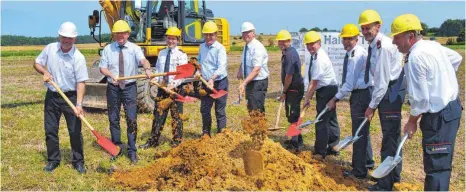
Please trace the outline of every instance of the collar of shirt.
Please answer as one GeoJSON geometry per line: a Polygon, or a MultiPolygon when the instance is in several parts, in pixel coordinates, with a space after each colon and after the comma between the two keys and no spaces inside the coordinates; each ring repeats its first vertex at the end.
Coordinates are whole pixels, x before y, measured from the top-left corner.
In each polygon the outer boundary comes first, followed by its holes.
{"type": "Polygon", "coordinates": [[[250,42],[245,45],[249,47],[247,48],[251,48],[254,44],[255,46],[255,44],[257,40],[254,38],[250,41],[250,42]]]}
{"type": "Polygon", "coordinates": [[[74,57],[74,55],[76,48],[75,50],[75,45],[73,45],[71,49],[66,53],[63,52],[61,48],[61,44],[59,41],[57,44],[57,53],[59,53],[63,55],[69,55],[70,57],[74,57]]]}
{"type": "MultiPolygon", "coordinates": [[[[120,46],[117,41],[114,41],[114,45],[116,49],[117,47],[119,50],[119,46],[120,46]]],[[[128,41],[126,41],[125,44],[123,44],[124,47],[128,47],[128,41]]]]}
{"type": "Polygon", "coordinates": [[[376,47],[377,42],[382,40],[383,34],[379,32],[374,39],[370,44],[369,46],[372,47],[373,50],[378,47],[376,47]]]}
{"type": "Polygon", "coordinates": [[[211,45],[209,46],[206,42],[205,45],[208,49],[213,48],[217,48],[219,43],[220,42],[216,41],[211,45]]]}
{"type": "Polygon", "coordinates": [[[418,45],[422,44],[424,40],[420,39],[422,40],[417,41],[409,50],[409,52],[412,52],[418,45]]]}
{"type": "Polygon", "coordinates": [[[353,57],[355,54],[355,52],[357,48],[357,43],[351,50],[346,52],[346,55],[348,55],[348,57],[353,57]]]}

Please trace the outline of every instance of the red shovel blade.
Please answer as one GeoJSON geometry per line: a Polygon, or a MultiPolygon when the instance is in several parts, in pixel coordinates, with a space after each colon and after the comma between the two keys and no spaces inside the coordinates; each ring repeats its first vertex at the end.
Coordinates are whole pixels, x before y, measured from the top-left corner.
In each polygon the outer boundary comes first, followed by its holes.
{"type": "Polygon", "coordinates": [[[176,67],[176,74],[174,78],[175,80],[180,79],[191,77],[194,75],[195,71],[195,67],[191,64],[187,63],[189,64],[186,64],[180,65],[176,67]]]}
{"type": "Polygon", "coordinates": [[[219,91],[215,90],[211,90],[215,93],[209,95],[211,96],[211,97],[215,99],[217,99],[226,95],[227,93],[229,93],[224,90],[217,90],[219,91]]]}
{"type": "Polygon", "coordinates": [[[189,102],[193,102],[197,101],[197,99],[193,97],[188,96],[184,96],[184,97],[179,94],[177,94],[177,99],[174,100],[176,101],[185,103],[186,101],[186,103],[189,102]]]}
{"type": "Polygon", "coordinates": [[[110,141],[110,140],[103,136],[98,133],[97,132],[96,130],[92,130],[92,132],[95,136],[97,140],[97,143],[105,150],[113,156],[117,156],[119,154],[120,150],[121,149],[110,141]]]}
{"type": "Polygon", "coordinates": [[[297,135],[301,134],[301,132],[298,128],[297,130],[298,125],[296,121],[295,123],[292,123],[289,127],[287,131],[286,136],[292,137],[295,136],[299,136],[297,135]]]}

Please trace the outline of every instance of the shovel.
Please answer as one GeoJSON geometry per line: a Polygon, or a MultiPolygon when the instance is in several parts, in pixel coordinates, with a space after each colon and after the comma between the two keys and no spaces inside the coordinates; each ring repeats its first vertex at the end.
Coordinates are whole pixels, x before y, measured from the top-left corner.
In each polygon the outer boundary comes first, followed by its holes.
{"type": "MultiPolygon", "coordinates": [[[[103,136],[98,133],[97,132],[89,123],[84,117],[82,114],[78,116],[86,125],[91,131],[97,139],[97,143],[105,150],[113,156],[117,156],[120,152],[120,148],[111,142],[110,140],[103,136]]],[[[73,112],[76,108],[55,82],[51,81],[48,82],[54,87],[67,103],[73,110],[73,112]]]]}
{"type": "Polygon", "coordinates": [[[302,121],[302,119],[304,116],[307,109],[307,107],[303,109],[297,122],[291,124],[288,128],[286,135],[287,136],[291,137],[296,136],[302,133],[301,132],[301,131],[296,128],[300,125],[301,125],[302,121]]]}
{"type": "Polygon", "coordinates": [[[212,87],[210,86],[209,85],[207,81],[203,78],[202,79],[201,75],[196,76],[214,93],[209,95],[211,96],[211,97],[215,99],[217,99],[227,94],[228,93],[224,90],[218,90],[218,91],[212,87]]]}
{"type": "Polygon", "coordinates": [[[299,126],[298,125],[298,129],[305,129],[307,126],[318,123],[318,122],[322,121],[321,118],[321,116],[327,112],[328,111],[328,107],[326,106],[316,118],[315,120],[309,120],[303,123],[299,126]]]}
{"type": "MultiPolygon", "coordinates": [[[[175,75],[174,79],[180,79],[185,78],[192,77],[195,71],[195,67],[193,65],[189,64],[184,64],[176,67],[176,71],[174,72],[155,73],[150,75],[150,78],[152,78],[160,76],[164,76],[175,75]]],[[[148,77],[144,74],[139,74],[141,75],[128,76],[122,77],[118,77],[115,79],[120,80],[137,79],[146,78],[148,77]]]]}
{"type": "Polygon", "coordinates": [[[155,81],[153,81],[149,82],[153,85],[155,85],[160,88],[164,90],[167,93],[171,95],[175,95],[176,97],[176,99],[174,100],[185,103],[186,102],[193,102],[197,101],[197,99],[193,97],[187,96],[183,96],[171,90],[166,87],[162,87],[160,84],[155,81]]]}
{"type": "Polygon", "coordinates": [[[361,138],[362,137],[358,135],[363,126],[365,125],[368,119],[366,118],[364,118],[364,120],[360,125],[354,135],[354,138],[353,136],[349,136],[339,142],[334,148],[334,150],[338,152],[339,151],[343,149],[357,141],[357,140],[361,138]]]}
{"type": "MultiPolygon", "coordinates": [[[[234,105],[238,105],[241,104],[242,97],[242,93],[239,93],[239,97],[237,101],[233,102],[234,105]]],[[[241,78],[239,83],[240,85],[244,82],[243,81],[241,78]]]]}
{"type": "MultiPolygon", "coordinates": [[[[313,120],[309,120],[304,123],[300,124],[297,125],[299,126],[292,127],[291,125],[289,129],[288,128],[287,136],[296,136],[300,134],[303,129],[307,129],[304,127],[306,127],[313,124],[317,123],[321,121],[321,116],[327,112],[328,111],[328,107],[326,106],[317,117],[316,120],[312,121],[313,120]]],[[[298,121],[299,123],[299,120],[298,121]]]]}
{"type": "Polygon", "coordinates": [[[401,142],[399,145],[395,155],[395,157],[389,156],[379,165],[379,167],[373,171],[372,176],[375,178],[382,178],[389,174],[396,166],[397,164],[401,162],[402,158],[400,155],[399,155],[404,144],[408,137],[408,135],[409,134],[405,133],[401,142]]]}
{"type": "Polygon", "coordinates": [[[268,131],[274,131],[279,130],[285,128],[283,127],[278,127],[280,117],[280,113],[283,106],[283,103],[285,102],[281,101],[279,107],[279,108],[277,112],[276,118],[276,122],[274,127],[268,129],[268,131]]]}

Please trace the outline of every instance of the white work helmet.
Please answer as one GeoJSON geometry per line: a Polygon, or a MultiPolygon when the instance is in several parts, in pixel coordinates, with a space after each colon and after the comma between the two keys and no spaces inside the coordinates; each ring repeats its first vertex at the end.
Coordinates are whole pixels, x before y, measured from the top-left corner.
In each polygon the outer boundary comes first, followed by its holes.
{"type": "Polygon", "coordinates": [[[241,32],[252,31],[250,30],[255,30],[255,28],[253,24],[249,22],[244,22],[241,27],[241,32]]]}
{"type": "Polygon", "coordinates": [[[58,31],[58,34],[65,37],[73,38],[77,36],[78,35],[76,26],[71,22],[64,22],[60,27],[58,31]]]}

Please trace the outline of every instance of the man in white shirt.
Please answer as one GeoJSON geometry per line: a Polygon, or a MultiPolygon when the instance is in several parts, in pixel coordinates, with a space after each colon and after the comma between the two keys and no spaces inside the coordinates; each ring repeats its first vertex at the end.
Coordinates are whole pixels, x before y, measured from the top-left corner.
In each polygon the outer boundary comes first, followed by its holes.
{"type": "Polygon", "coordinates": [[[238,69],[237,76],[238,79],[244,79],[243,83],[238,88],[241,95],[246,89],[246,99],[248,102],[247,107],[249,112],[256,111],[260,112],[261,114],[265,115],[265,99],[268,86],[268,81],[269,71],[267,65],[268,60],[268,56],[267,52],[265,48],[261,42],[255,39],[255,28],[253,24],[249,22],[243,22],[241,31],[242,33],[242,38],[246,44],[242,54],[240,68],[238,69]]]}
{"type": "Polygon", "coordinates": [[[47,164],[44,168],[44,171],[51,172],[59,166],[61,159],[61,155],[59,145],[59,139],[58,135],[60,118],[62,113],[65,117],[70,138],[72,159],[72,167],[82,174],[86,172],[84,165],[83,140],[81,131],[82,124],[78,116],[83,114],[82,103],[85,92],[85,81],[88,80],[88,75],[85,58],[81,52],[74,46],[78,33],[75,25],[70,22],[65,22],[60,27],[58,32],[59,36],[59,42],[48,44],[35,60],[34,68],[39,73],[43,75],[44,84],[47,88],[44,107],[44,124],[46,140],[47,154],[47,164]],[[56,83],[69,99],[76,107],[74,111],[65,101],[54,87],[47,82],[52,81],[56,83]]]}
{"type": "MultiPolygon", "coordinates": [[[[136,164],[138,160],[136,154],[137,150],[136,146],[137,130],[137,104],[136,102],[137,88],[135,79],[125,80],[116,80],[116,77],[130,76],[137,75],[137,71],[139,64],[144,67],[147,78],[149,78],[151,74],[150,64],[139,46],[133,43],[128,41],[129,35],[131,30],[127,22],[123,20],[119,20],[113,25],[112,30],[113,42],[104,47],[99,65],[100,72],[107,77],[107,98],[108,116],[110,125],[110,129],[113,143],[120,146],[122,148],[124,146],[121,140],[120,117],[120,111],[122,103],[125,111],[127,126],[128,150],[128,156],[132,164],[136,164]]],[[[117,157],[121,155],[120,153],[117,157]]]]}
{"type": "MultiPolygon", "coordinates": [[[[306,93],[303,108],[310,106],[310,98],[311,100],[315,91],[316,93],[316,110],[318,115],[322,111],[330,100],[334,97],[338,90],[337,82],[332,63],[327,54],[321,47],[321,36],[319,32],[311,31],[306,33],[304,39],[307,49],[311,54],[311,58],[309,64],[306,68],[304,81],[308,81],[309,86],[306,93]]],[[[316,138],[314,147],[315,149],[313,154],[319,154],[324,158],[328,155],[336,155],[340,154],[332,148],[338,144],[340,131],[336,114],[336,110],[328,111],[320,117],[322,121],[316,124],[316,138]]]]}
{"type": "MultiPolygon", "coordinates": [[[[378,13],[373,10],[366,10],[359,16],[359,23],[363,36],[369,43],[367,64],[364,78],[364,82],[370,82],[369,72],[372,74],[374,84],[370,102],[364,116],[371,120],[374,112],[378,107],[382,133],[383,134],[381,152],[381,162],[388,156],[395,156],[398,145],[401,140],[400,134],[401,130],[401,108],[404,98],[404,89],[393,91],[395,82],[400,76],[402,67],[401,62],[402,58],[402,54],[398,52],[396,46],[392,44],[392,39],[379,32],[381,27],[382,21],[378,13]]],[[[385,190],[392,190],[393,184],[400,181],[400,174],[402,167],[401,162],[392,172],[383,178],[377,180],[377,184],[371,186],[367,189],[376,191],[385,190]]]]}
{"type": "Polygon", "coordinates": [[[407,55],[405,60],[404,71],[406,75],[407,84],[411,109],[409,120],[404,127],[404,131],[411,139],[417,128],[417,123],[420,117],[420,128],[422,132],[422,139],[423,159],[425,176],[424,191],[449,191],[449,186],[455,142],[462,113],[462,108],[458,95],[459,90],[455,70],[460,64],[462,59],[460,55],[445,47],[436,42],[424,41],[420,32],[422,30],[421,23],[417,16],[410,14],[403,14],[394,19],[391,28],[391,35],[394,36],[393,43],[397,45],[400,52],[407,55]]]}
{"type": "MultiPolygon", "coordinates": [[[[361,46],[357,44],[360,32],[357,26],[353,24],[346,24],[343,28],[340,34],[344,48],[347,51],[344,58],[342,80],[337,94],[328,103],[329,110],[333,110],[336,106],[336,103],[351,93],[350,101],[350,105],[352,124],[352,134],[353,136],[364,119],[364,113],[369,104],[371,96],[370,89],[373,85],[372,81],[364,82],[365,68],[366,70],[367,50],[361,46]]],[[[369,130],[370,124],[368,121],[361,129],[358,135],[360,138],[353,144],[352,163],[352,170],[343,172],[345,177],[352,176],[361,179],[367,178],[368,168],[368,164],[373,166],[372,153],[369,130]]]]}
{"type": "MultiPolygon", "coordinates": [[[[217,35],[218,29],[216,23],[209,21],[203,25],[202,33],[204,34],[205,42],[200,45],[199,53],[197,58],[201,67],[201,74],[203,78],[207,80],[209,85],[217,90],[223,90],[228,91],[227,55],[225,47],[217,41],[217,35]]],[[[211,136],[211,123],[212,125],[211,109],[215,102],[215,112],[217,120],[217,133],[220,133],[226,126],[226,106],[228,94],[227,94],[217,99],[212,99],[209,95],[201,96],[201,110],[203,125],[202,129],[203,135],[211,136]]],[[[202,87],[207,90],[210,91],[203,83],[202,87]]]]}
{"type": "MultiPolygon", "coordinates": [[[[173,132],[172,146],[176,146],[180,144],[182,140],[183,128],[183,122],[180,116],[183,112],[183,102],[175,101],[168,106],[164,111],[159,108],[159,102],[172,96],[159,87],[155,101],[153,114],[154,118],[152,124],[152,128],[150,137],[145,144],[138,147],[141,148],[146,149],[150,147],[155,147],[159,145],[159,141],[169,110],[170,110],[172,118],[172,134],[173,132]]],[[[166,38],[167,48],[161,50],[158,56],[156,66],[156,73],[175,72],[177,66],[187,64],[188,60],[187,54],[177,46],[182,32],[176,27],[169,27],[166,32],[166,38]]],[[[182,94],[183,90],[182,87],[183,79],[174,80],[174,76],[154,77],[154,79],[158,81],[160,85],[165,86],[170,90],[175,89],[174,91],[182,94]]]]}

